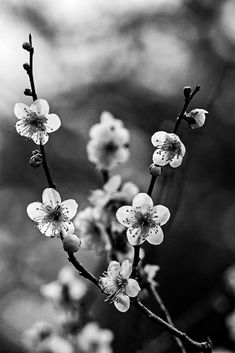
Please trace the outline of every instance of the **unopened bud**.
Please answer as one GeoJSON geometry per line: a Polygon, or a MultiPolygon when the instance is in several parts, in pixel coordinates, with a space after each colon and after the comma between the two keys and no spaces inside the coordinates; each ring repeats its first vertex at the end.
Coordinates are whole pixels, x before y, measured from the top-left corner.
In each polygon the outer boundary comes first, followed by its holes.
{"type": "Polygon", "coordinates": [[[30,69],[30,65],[28,63],[24,63],[23,66],[24,69],[27,73],[30,69]]]}
{"type": "Polygon", "coordinates": [[[25,42],[22,44],[23,49],[27,51],[31,51],[32,50],[32,46],[29,44],[31,43],[25,42]]]}
{"type": "Polygon", "coordinates": [[[42,165],[43,161],[43,157],[41,153],[37,150],[32,152],[33,154],[30,159],[30,165],[34,168],[38,168],[42,165]],[[36,152],[38,153],[35,153],[36,152]]]}
{"type": "Polygon", "coordinates": [[[209,112],[203,109],[202,109],[197,108],[193,110],[186,114],[186,119],[185,119],[188,123],[191,128],[194,129],[202,127],[204,125],[206,118],[206,114],[209,112]]]}
{"type": "Polygon", "coordinates": [[[192,90],[190,86],[185,86],[183,91],[184,93],[185,98],[189,98],[192,90]]]}
{"type": "Polygon", "coordinates": [[[150,167],[149,168],[150,173],[151,175],[156,177],[161,175],[162,169],[161,167],[153,163],[152,163],[150,167]]]}
{"type": "Polygon", "coordinates": [[[32,91],[28,88],[27,87],[24,91],[24,94],[27,96],[32,96],[32,91]]]}
{"type": "Polygon", "coordinates": [[[79,239],[75,234],[70,234],[66,235],[65,235],[63,239],[63,247],[66,252],[77,252],[80,247],[81,243],[80,237],[79,239]]]}

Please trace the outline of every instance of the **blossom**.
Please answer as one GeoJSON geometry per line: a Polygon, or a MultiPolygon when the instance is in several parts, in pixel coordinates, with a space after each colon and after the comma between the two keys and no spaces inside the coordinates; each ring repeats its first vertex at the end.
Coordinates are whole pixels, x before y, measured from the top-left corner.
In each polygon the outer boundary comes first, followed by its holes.
{"type": "Polygon", "coordinates": [[[169,163],[171,167],[175,168],[181,165],[186,150],[184,145],[176,134],[172,133],[168,133],[163,131],[158,131],[152,136],[151,140],[152,144],[156,147],[156,149],[153,155],[153,162],[158,165],[163,166],[169,163]]]}
{"type": "Polygon", "coordinates": [[[101,329],[96,322],[89,322],[81,331],[79,334],[78,339],[78,345],[80,349],[83,353],[112,353],[112,350],[110,345],[113,340],[114,336],[112,332],[110,330],[106,329],[101,329]]]}
{"type": "Polygon", "coordinates": [[[136,297],[141,289],[137,281],[129,277],[131,276],[132,270],[132,266],[129,260],[124,260],[121,266],[118,261],[111,261],[106,272],[100,278],[99,282],[100,286],[104,293],[108,295],[108,299],[112,301],[117,309],[122,312],[126,312],[130,306],[130,297],[136,297]]]}
{"type": "Polygon", "coordinates": [[[51,325],[46,322],[40,321],[38,322],[37,322],[31,327],[23,333],[22,338],[22,342],[27,350],[31,351],[36,348],[39,344],[52,335],[53,331],[53,329],[51,325]]]}
{"type": "Polygon", "coordinates": [[[53,335],[49,337],[40,344],[36,353],[73,353],[74,351],[72,344],[69,341],[62,337],[58,335],[53,335]]]}
{"type": "Polygon", "coordinates": [[[65,201],[61,202],[61,198],[59,193],[55,189],[51,188],[47,188],[43,191],[42,198],[42,202],[34,202],[28,205],[27,209],[27,213],[30,218],[37,223],[38,228],[42,234],[48,237],[53,237],[57,235],[59,236],[61,232],[65,234],[69,232],[73,232],[75,228],[71,220],[75,216],[77,212],[78,205],[75,200],[70,199],[65,201]]]}
{"type": "Polygon", "coordinates": [[[16,103],[14,109],[14,114],[19,120],[16,124],[16,130],[20,135],[33,140],[38,145],[42,144],[43,145],[47,143],[49,136],[47,134],[56,131],[60,127],[61,123],[60,118],[55,114],[49,114],[49,106],[47,101],[43,99],[37,99],[32,103],[30,107],[23,103],[16,103]]]}
{"type": "Polygon", "coordinates": [[[122,121],[114,118],[111,113],[106,111],[101,114],[100,123],[94,125],[90,130],[90,140],[87,146],[88,159],[95,164],[98,169],[108,170],[113,168],[119,164],[126,162],[129,156],[129,132],[123,125],[122,121]]]}
{"type": "Polygon", "coordinates": [[[163,232],[160,226],[165,224],[169,220],[170,214],[168,208],[162,205],[158,205],[154,206],[151,198],[148,194],[144,193],[139,193],[134,197],[133,201],[132,206],[124,206],[120,207],[117,211],[116,216],[119,222],[127,228],[127,237],[130,244],[134,246],[142,244],[146,240],[151,244],[156,245],[160,244],[163,240],[163,232]]]}
{"type": "Polygon", "coordinates": [[[81,248],[89,250],[95,248],[99,254],[103,251],[110,251],[112,247],[110,241],[108,233],[107,233],[105,224],[100,220],[95,209],[96,208],[88,207],[83,210],[79,212],[74,220],[75,227],[79,229],[79,236],[81,240],[81,248]]]}
{"type": "Polygon", "coordinates": [[[203,109],[195,108],[197,109],[195,109],[191,111],[186,115],[187,121],[190,127],[193,129],[202,127],[204,125],[206,118],[206,114],[209,112],[203,109]]]}
{"type": "Polygon", "coordinates": [[[77,277],[76,271],[70,266],[65,266],[59,271],[57,280],[47,284],[41,286],[40,291],[42,295],[46,298],[52,300],[56,304],[68,302],[76,302],[83,298],[87,291],[87,287],[85,283],[81,278],[77,277]]]}

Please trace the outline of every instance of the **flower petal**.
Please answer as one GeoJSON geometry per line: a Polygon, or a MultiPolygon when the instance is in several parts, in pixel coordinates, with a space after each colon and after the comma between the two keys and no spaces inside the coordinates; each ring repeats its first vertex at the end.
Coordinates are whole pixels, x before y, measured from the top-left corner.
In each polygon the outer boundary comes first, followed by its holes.
{"type": "Polygon", "coordinates": [[[164,225],[169,220],[170,216],[170,212],[168,208],[162,205],[158,205],[153,207],[153,221],[160,225],[164,225]]]}
{"type": "Polygon", "coordinates": [[[110,193],[116,192],[119,188],[121,185],[121,176],[119,175],[116,175],[112,176],[104,186],[104,190],[110,193]]]}
{"type": "Polygon", "coordinates": [[[60,226],[58,230],[58,228],[57,225],[53,224],[55,223],[51,221],[49,222],[43,222],[38,224],[38,228],[43,235],[47,237],[54,237],[59,234],[60,226]]]}
{"type": "Polygon", "coordinates": [[[47,118],[47,122],[44,124],[46,128],[46,132],[50,133],[55,131],[58,130],[61,125],[61,121],[58,115],[54,114],[49,114],[45,117],[47,118]]]}
{"type": "Polygon", "coordinates": [[[30,107],[23,103],[16,103],[14,107],[14,113],[17,118],[20,119],[24,118],[29,117],[30,113],[30,107]]]}
{"type": "Polygon", "coordinates": [[[164,236],[163,232],[160,226],[157,226],[149,230],[149,234],[147,238],[146,239],[150,244],[155,245],[160,245],[158,244],[162,243],[164,236]]]}
{"type": "Polygon", "coordinates": [[[159,131],[155,133],[154,133],[151,138],[151,141],[154,146],[157,146],[162,144],[167,139],[168,133],[164,131],[159,131]]]}
{"type": "Polygon", "coordinates": [[[59,228],[58,234],[58,236],[60,232],[63,232],[63,234],[69,234],[74,232],[75,231],[75,227],[73,223],[74,222],[68,221],[64,221],[66,222],[60,222],[60,224],[58,228],[59,228]]]}
{"type": "Polygon", "coordinates": [[[125,288],[126,292],[126,294],[130,297],[136,297],[139,292],[141,289],[137,281],[131,278],[128,281],[128,283],[125,288]]]}
{"type": "Polygon", "coordinates": [[[120,273],[124,279],[128,279],[130,277],[132,270],[132,266],[129,260],[124,260],[121,266],[121,269],[120,273]]]}
{"type": "Polygon", "coordinates": [[[116,299],[115,298],[114,304],[117,309],[122,312],[126,312],[129,309],[130,305],[130,299],[127,295],[123,294],[119,294],[116,299]]]}
{"type": "Polygon", "coordinates": [[[153,156],[152,159],[154,163],[160,166],[164,166],[169,163],[168,157],[168,153],[167,151],[163,151],[160,149],[156,149],[154,153],[153,152],[153,156]]]}
{"type": "Polygon", "coordinates": [[[39,115],[45,115],[49,113],[49,107],[48,102],[44,99],[38,99],[34,101],[30,107],[30,110],[38,114],[39,115]]]}
{"type": "Polygon", "coordinates": [[[148,194],[144,193],[140,193],[136,195],[133,200],[133,204],[132,205],[135,211],[139,211],[144,214],[145,213],[150,211],[153,207],[153,201],[151,197],[148,194]]]}
{"type": "Polygon", "coordinates": [[[61,204],[61,199],[60,195],[55,189],[51,188],[45,188],[42,195],[42,201],[44,205],[47,205],[52,207],[53,209],[60,204],[61,204]]]}
{"type": "Polygon", "coordinates": [[[36,222],[40,222],[47,213],[44,206],[41,202],[32,202],[34,203],[30,203],[27,208],[27,213],[30,218],[34,221],[36,222]]]}
{"type": "Polygon", "coordinates": [[[142,236],[141,235],[141,228],[133,228],[131,227],[127,229],[127,237],[130,244],[133,245],[133,246],[142,244],[145,240],[146,239],[142,236]]]}
{"type": "Polygon", "coordinates": [[[66,200],[61,203],[62,210],[63,214],[67,217],[68,220],[72,220],[71,219],[76,216],[78,205],[76,201],[72,199],[68,199],[70,200],[66,200]]]}
{"type": "Polygon", "coordinates": [[[182,163],[183,157],[181,156],[174,156],[174,157],[169,163],[171,167],[175,168],[181,165],[182,163]]]}
{"type": "Polygon", "coordinates": [[[107,271],[109,276],[116,278],[116,276],[120,273],[120,269],[121,267],[119,262],[115,261],[111,261],[109,264],[107,271]]]}
{"type": "Polygon", "coordinates": [[[26,124],[24,119],[20,119],[22,120],[17,121],[16,125],[16,129],[17,133],[18,133],[22,136],[24,136],[30,138],[31,138],[27,124],[26,124]]]}
{"type": "Polygon", "coordinates": [[[123,225],[127,227],[129,227],[132,225],[136,222],[135,214],[132,206],[122,206],[117,210],[116,215],[117,220],[123,225]]]}
{"type": "Polygon", "coordinates": [[[37,131],[39,132],[35,132],[31,137],[34,142],[38,145],[43,144],[41,145],[45,145],[48,141],[49,137],[47,133],[48,132],[42,131],[37,131]]]}

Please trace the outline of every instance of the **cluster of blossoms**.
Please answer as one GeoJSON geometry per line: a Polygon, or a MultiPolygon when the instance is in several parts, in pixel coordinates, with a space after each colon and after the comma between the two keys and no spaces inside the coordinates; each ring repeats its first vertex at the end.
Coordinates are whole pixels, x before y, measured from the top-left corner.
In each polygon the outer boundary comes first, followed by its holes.
{"type": "MultiPolygon", "coordinates": [[[[72,199],[62,201],[59,192],[52,187],[46,188],[42,194],[42,202],[31,202],[27,208],[27,214],[36,224],[40,232],[47,237],[59,237],[63,242],[64,249],[68,254],[71,262],[71,254],[78,251],[80,247],[87,249],[94,249],[100,253],[104,252],[116,258],[110,261],[107,270],[95,282],[100,289],[120,312],[125,312],[130,308],[131,298],[136,298],[142,289],[146,287],[157,287],[154,279],[159,266],[139,263],[141,257],[140,246],[146,242],[152,245],[158,245],[162,243],[164,237],[162,227],[170,219],[170,212],[168,208],[162,205],[155,205],[149,193],[140,192],[139,188],[132,182],[123,182],[120,175],[109,176],[110,170],[122,163],[126,162],[129,157],[129,145],[130,139],[129,132],[124,126],[121,120],[115,119],[111,113],[106,111],[101,114],[100,123],[94,125],[90,130],[90,140],[87,146],[88,159],[100,170],[107,179],[102,188],[92,192],[88,200],[92,205],[77,213],[78,205],[76,201],[72,199]],[[132,265],[133,253],[135,253],[134,263],[132,265]],[[79,237],[73,233],[77,230],[79,237]],[[139,258],[135,264],[137,253],[139,258]]],[[[97,323],[89,321],[87,309],[82,312],[80,304],[89,289],[70,267],[65,267],[59,272],[57,280],[41,286],[41,293],[47,300],[51,300],[59,310],[59,315],[57,319],[57,329],[46,323],[38,323],[24,334],[24,341],[27,349],[36,353],[112,353],[111,345],[113,338],[112,331],[101,329],[97,323]]],[[[48,142],[48,134],[58,129],[61,124],[59,117],[55,114],[49,114],[49,104],[43,99],[35,99],[30,107],[22,103],[17,103],[13,111],[18,119],[16,127],[18,133],[39,145],[41,150],[33,153],[34,157],[31,165],[38,166],[46,164],[43,146],[48,142]]],[[[153,161],[155,165],[161,167],[169,164],[173,169],[181,165],[185,152],[185,146],[176,134],[159,131],[152,136],[151,140],[156,149],[153,155],[153,161]]],[[[189,113],[185,113],[183,117],[193,129],[204,125],[206,111],[202,109],[195,109],[189,113]]],[[[29,64],[25,64],[28,75],[33,75],[29,64]]],[[[26,43],[25,50],[32,51],[31,43],[26,43]]]]}
{"type": "Polygon", "coordinates": [[[23,343],[27,351],[31,352],[40,353],[113,353],[111,345],[113,338],[113,333],[109,330],[100,328],[96,322],[90,321],[86,312],[82,311],[82,306],[79,305],[83,299],[87,291],[87,286],[83,280],[77,277],[74,269],[70,267],[66,266],[58,273],[58,280],[41,287],[41,292],[45,299],[52,301],[57,310],[55,319],[53,323],[38,322],[24,333],[23,338],[23,343]]]}

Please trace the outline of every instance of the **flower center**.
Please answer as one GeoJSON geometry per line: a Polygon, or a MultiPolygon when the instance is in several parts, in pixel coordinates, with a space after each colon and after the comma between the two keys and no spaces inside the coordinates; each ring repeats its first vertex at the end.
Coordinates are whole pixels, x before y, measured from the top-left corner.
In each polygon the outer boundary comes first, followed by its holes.
{"type": "Polygon", "coordinates": [[[118,150],[118,146],[112,141],[108,142],[105,146],[105,151],[108,153],[113,153],[117,151],[118,150]]]}
{"type": "Polygon", "coordinates": [[[165,151],[174,156],[175,155],[180,155],[181,153],[181,146],[180,142],[176,140],[172,141],[166,140],[163,144],[161,148],[163,152],[164,151],[165,151]]]}
{"type": "Polygon", "coordinates": [[[57,206],[53,209],[48,212],[46,218],[47,216],[47,221],[53,221],[58,222],[62,220],[63,219],[62,208],[59,204],[58,206],[57,206]]]}
{"type": "Polygon", "coordinates": [[[48,119],[43,115],[38,115],[38,114],[34,112],[30,112],[30,115],[26,118],[26,122],[35,132],[38,131],[46,131],[45,122],[46,124],[48,119]]]}
{"type": "Polygon", "coordinates": [[[144,227],[149,227],[152,220],[151,214],[150,212],[144,213],[144,214],[138,211],[135,213],[135,217],[137,221],[139,226],[144,227]]]}

